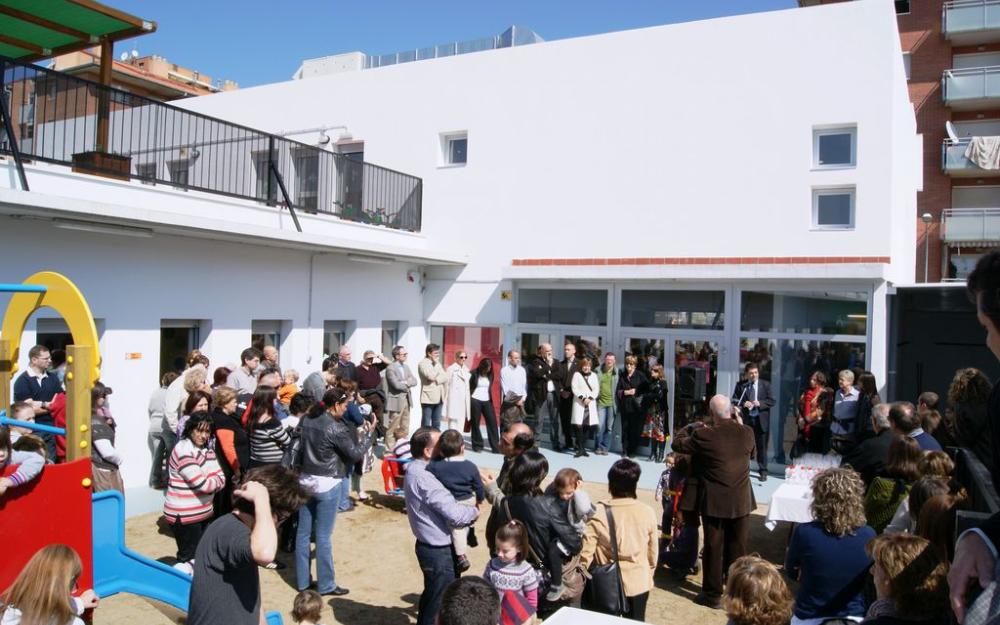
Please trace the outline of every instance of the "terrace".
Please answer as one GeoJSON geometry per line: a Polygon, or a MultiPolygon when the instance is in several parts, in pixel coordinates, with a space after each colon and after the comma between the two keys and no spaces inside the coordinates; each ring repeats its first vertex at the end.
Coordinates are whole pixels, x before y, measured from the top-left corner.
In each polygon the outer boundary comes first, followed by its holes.
{"type": "Polygon", "coordinates": [[[299,230],[297,211],[410,232],[421,230],[422,182],[419,178],[311,145],[193,112],[0,55],[4,127],[0,135],[0,154],[10,155],[17,161],[23,189],[31,182],[24,175],[23,162],[48,163],[99,176],[232,197],[289,211],[299,230]]]}

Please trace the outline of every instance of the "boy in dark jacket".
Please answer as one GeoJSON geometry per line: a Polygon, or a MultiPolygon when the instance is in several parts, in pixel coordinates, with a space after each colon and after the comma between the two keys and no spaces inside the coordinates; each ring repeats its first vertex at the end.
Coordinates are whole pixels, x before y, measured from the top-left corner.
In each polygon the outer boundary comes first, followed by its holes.
{"type": "MultiPolygon", "coordinates": [[[[464,458],[464,440],[461,433],[456,430],[447,430],[441,434],[436,449],[436,457],[428,466],[428,471],[433,474],[452,495],[459,504],[476,507],[484,498],[484,490],[478,467],[472,462],[464,458]]],[[[475,547],[478,543],[472,527],[453,529],[453,543],[457,560],[457,570],[462,573],[471,567],[466,553],[469,546],[475,547]]]]}

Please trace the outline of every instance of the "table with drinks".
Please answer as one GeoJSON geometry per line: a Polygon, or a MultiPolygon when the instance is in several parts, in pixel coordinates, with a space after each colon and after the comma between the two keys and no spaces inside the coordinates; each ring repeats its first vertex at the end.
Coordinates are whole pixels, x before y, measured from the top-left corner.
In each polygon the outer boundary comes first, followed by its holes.
{"type": "Polygon", "coordinates": [[[807,523],[814,520],[811,510],[811,505],[813,498],[811,483],[813,478],[821,471],[840,466],[841,456],[832,454],[828,455],[808,453],[796,459],[786,467],[784,483],[777,488],[771,498],[766,518],[765,525],[772,532],[780,521],[795,523],[807,523]]]}

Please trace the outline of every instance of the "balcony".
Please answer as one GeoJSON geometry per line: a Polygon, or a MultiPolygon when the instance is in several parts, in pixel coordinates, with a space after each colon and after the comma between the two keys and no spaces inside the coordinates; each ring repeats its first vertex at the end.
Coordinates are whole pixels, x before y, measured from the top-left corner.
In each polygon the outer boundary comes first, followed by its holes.
{"type": "Polygon", "coordinates": [[[991,246],[1000,242],[1000,208],[954,208],[944,210],[942,214],[942,241],[949,244],[955,244],[981,246],[991,246]]]}
{"type": "Polygon", "coordinates": [[[1000,169],[985,169],[978,166],[965,156],[971,140],[970,138],[961,138],[956,140],[946,139],[942,147],[942,167],[944,172],[953,177],[995,177],[1000,176],[1000,169]]]}
{"type": "Polygon", "coordinates": [[[942,33],[953,45],[960,46],[991,43],[1000,41],[1000,0],[954,0],[944,3],[942,18],[942,33]]]}
{"type": "MultiPolygon", "coordinates": [[[[236,198],[274,207],[276,211],[289,204],[294,210],[417,233],[421,229],[422,179],[309,145],[193,112],[96,83],[0,56],[2,85],[20,155],[25,160],[71,167],[74,171],[236,198]]],[[[0,154],[13,154],[13,147],[0,126],[0,154]]]]}
{"type": "Polygon", "coordinates": [[[945,71],[942,80],[942,91],[945,104],[955,110],[972,110],[1000,105],[1000,65],[990,67],[959,69],[952,69],[945,71]]]}

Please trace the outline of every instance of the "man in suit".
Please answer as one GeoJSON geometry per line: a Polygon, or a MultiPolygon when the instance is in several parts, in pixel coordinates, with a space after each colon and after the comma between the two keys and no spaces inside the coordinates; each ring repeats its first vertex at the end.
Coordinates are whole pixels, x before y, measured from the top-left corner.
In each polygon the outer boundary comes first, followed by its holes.
{"type": "Polygon", "coordinates": [[[702,591],[694,600],[698,604],[720,609],[723,589],[723,575],[732,562],[746,553],[750,514],[756,507],[749,476],[749,462],[755,450],[755,432],[736,418],[729,398],[723,395],[716,395],[709,401],[709,412],[714,421],[712,426],[695,429],[696,424],[690,424],[679,432],[671,447],[676,452],[691,455],[692,475],[698,475],[699,502],[704,538],[702,591]]]}
{"type": "Polygon", "coordinates": [[[574,343],[567,341],[564,347],[564,358],[561,362],[560,372],[562,375],[560,380],[561,386],[559,398],[559,419],[563,434],[565,449],[569,450],[573,449],[572,432],[572,411],[574,400],[572,389],[572,382],[573,376],[578,369],[577,362],[576,347],[574,343]]]}
{"type": "Polygon", "coordinates": [[[563,377],[561,371],[561,363],[553,358],[552,344],[544,343],[538,347],[537,355],[528,362],[527,371],[528,391],[533,410],[534,421],[531,425],[537,433],[549,427],[550,442],[554,451],[562,451],[562,445],[559,437],[560,429],[559,392],[562,388],[563,377]]]}
{"type": "Polygon", "coordinates": [[[889,416],[890,404],[882,403],[873,407],[871,416],[872,426],[875,436],[867,439],[852,449],[844,455],[842,464],[849,465],[859,472],[867,488],[871,482],[885,467],[888,457],[890,444],[898,436],[892,431],[889,416]]]}
{"type": "Polygon", "coordinates": [[[391,450],[396,442],[394,431],[398,428],[402,428],[409,432],[409,423],[412,400],[410,389],[418,384],[417,379],[405,364],[407,356],[407,349],[398,344],[392,349],[393,363],[387,367],[385,376],[387,392],[387,396],[385,408],[389,416],[385,437],[385,448],[391,450]]]}
{"type": "Polygon", "coordinates": [[[748,362],[745,366],[745,379],[736,385],[733,393],[732,402],[741,410],[743,423],[752,428],[755,436],[756,454],[760,481],[766,481],[768,460],[767,453],[770,416],[770,409],[776,404],[769,383],[759,379],[759,368],[755,362],[748,362]]]}
{"type": "Polygon", "coordinates": [[[923,452],[934,451],[942,451],[943,449],[939,442],[930,434],[924,431],[921,426],[922,422],[912,403],[904,401],[890,403],[889,419],[893,430],[898,434],[910,437],[916,440],[923,452]]]}

